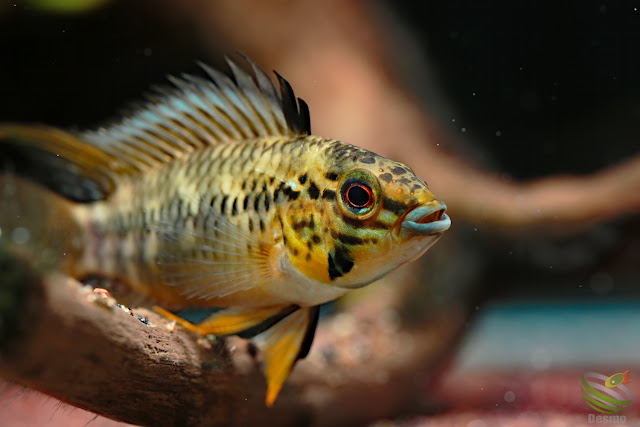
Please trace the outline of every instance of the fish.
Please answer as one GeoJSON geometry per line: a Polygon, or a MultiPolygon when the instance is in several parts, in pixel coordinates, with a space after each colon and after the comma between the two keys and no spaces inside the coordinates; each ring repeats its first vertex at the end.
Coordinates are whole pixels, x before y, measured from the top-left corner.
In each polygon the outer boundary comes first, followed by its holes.
{"type": "Polygon", "coordinates": [[[630,372],[628,370],[623,373],[618,373],[613,375],[606,379],[605,384],[606,388],[614,388],[619,386],[623,384],[626,384],[632,382],[632,380],[628,380],[628,376],[630,372]]]}
{"type": "Polygon", "coordinates": [[[309,108],[283,77],[275,73],[278,85],[250,59],[242,55],[238,60],[226,59],[231,72],[227,74],[200,63],[204,75],[168,76],[169,85],[158,88],[133,110],[107,125],[87,131],[68,131],[45,125],[0,123],[0,167],[39,185],[64,221],[66,230],[57,230],[56,236],[66,236],[55,248],[63,253],[56,268],[79,281],[96,276],[117,280],[138,294],[154,299],[157,311],[196,334],[234,335],[259,341],[267,387],[265,405],[272,406],[296,362],[309,353],[317,325],[320,305],[371,283],[420,256],[438,240],[451,225],[445,203],[436,199],[426,183],[407,165],[344,142],[311,134],[309,108]],[[199,323],[190,323],[173,313],[188,307],[214,307],[220,309],[199,323]]]}

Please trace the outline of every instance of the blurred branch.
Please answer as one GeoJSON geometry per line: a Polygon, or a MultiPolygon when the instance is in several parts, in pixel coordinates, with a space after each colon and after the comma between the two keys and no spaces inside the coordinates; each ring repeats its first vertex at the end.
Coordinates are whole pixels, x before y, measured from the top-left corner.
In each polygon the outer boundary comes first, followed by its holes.
{"type": "Polygon", "coordinates": [[[376,312],[342,315],[323,323],[309,358],[299,363],[274,407],[268,410],[264,405],[264,381],[247,342],[239,339],[204,341],[181,329],[168,327],[166,320],[144,309],[133,310],[140,318],[118,307],[113,300],[58,274],[33,275],[26,266],[4,254],[1,264],[3,269],[0,285],[4,301],[12,300],[13,304],[0,304],[0,317],[5,325],[12,325],[13,334],[2,334],[0,344],[0,377],[46,393],[68,403],[114,419],[142,425],[243,425],[266,424],[291,425],[309,424],[324,425],[359,424],[382,417],[396,415],[409,405],[419,405],[416,377],[425,379],[462,325],[462,315],[451,310],[426,329],[415,331],[401,330],[393,318],[376,312]],[[19,274],[8,274],[7,266],[19,274]],[[22,308],[17,312],[15,302],[22,308]]]}

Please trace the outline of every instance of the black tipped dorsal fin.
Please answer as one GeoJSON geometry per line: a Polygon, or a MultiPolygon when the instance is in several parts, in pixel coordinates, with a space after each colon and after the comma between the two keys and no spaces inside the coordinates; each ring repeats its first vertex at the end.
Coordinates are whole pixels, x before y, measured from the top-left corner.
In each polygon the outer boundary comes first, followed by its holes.
{"type": "Polygon", "coordinates": [[[292,137],[308,135],[310,131],[308,107],[303,101],[296,98],[289,84],[279,74],[280,94],[272,81],[260,68],[244,56],[245,66],[227,59],[233,78],[200,63],[209,78],[187,75],[180,78],[168,77],[173,87],[156,88],[155,93],[125,117],[105,127],[75,134],[47,127],[0,124],[0,157],[15,165],[16,172],[34,179],[69,199],[81,202],[87,202],[104,199],[116,188],[119,178],[141,174],[205,146],[251,139],[282,136],[292,137]]]}
{"type": "Polygon", "coordinates": [[[120,157],[133,164],[163,162],[172,157],[178,157],[185,152],[205,146],[256,138],[276,136],[297,136],[310,134],[308,109],[304,101],[297,102],[290,85],[279,76],[280,94],[266,74],[247,58],[244,58],[251,70],[246,72],[239,64],[227,59],[235,81],[224,74],[204,64],[199,63],[210,79],[185,74],[180,78],[168,77],[174,87],[156,88],[156,95],[148,97],[148,102],[129,116],[107,127],[81,134],[81,138],[115,156],[120,157]]]}

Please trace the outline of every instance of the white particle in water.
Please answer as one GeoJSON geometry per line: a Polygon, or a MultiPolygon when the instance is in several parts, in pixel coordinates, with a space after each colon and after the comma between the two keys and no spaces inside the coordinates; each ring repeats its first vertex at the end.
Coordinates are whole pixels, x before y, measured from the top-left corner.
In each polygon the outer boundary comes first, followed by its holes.
{"type": "Polygon", "coordinates": [[[461,127],[461,132],[464,133],[466,132],[466,128],[464,126],[462,129],[461,127]]]}
{"type": "Polygon", "coordinates": [[[502,132],[498,130],[497,132],[496,130],[496,136],[498,137],[502,135],[502,132]]]}
{"type": "Polygon", "coordinates": [[[504,399],[505,401],[510,403],[515,401],[515,393],[512,391],[507,391],[504,395],[504,399]]]}

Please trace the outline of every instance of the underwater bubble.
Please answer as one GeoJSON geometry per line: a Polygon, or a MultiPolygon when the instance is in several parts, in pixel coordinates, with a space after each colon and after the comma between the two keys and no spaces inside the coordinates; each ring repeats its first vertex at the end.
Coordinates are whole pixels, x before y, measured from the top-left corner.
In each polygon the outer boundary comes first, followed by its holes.
{"type": "Polygon", "coordinates": [[[504,395],[504,400],[509,403],[511,403],[515,401],[515,393],[512,391],[507,391],[504,395]]]}
{"type": "Polygon", "coordinates": [[[12,239],[14,243],[19,244],[24,244],[28,242],[30,238],[30,233],[28,229],[24,227],[16,227],[12,232],[12,239]]]}

